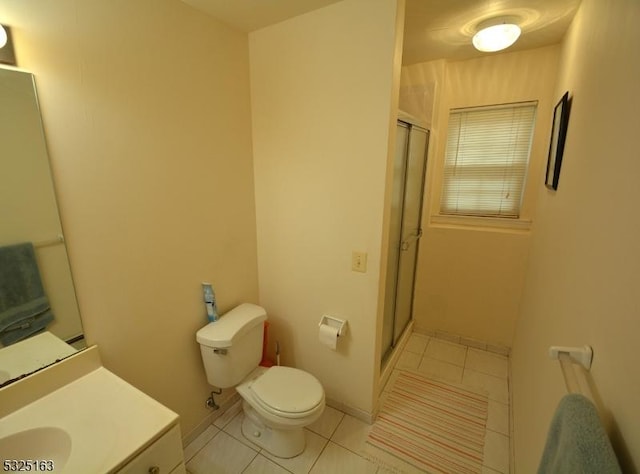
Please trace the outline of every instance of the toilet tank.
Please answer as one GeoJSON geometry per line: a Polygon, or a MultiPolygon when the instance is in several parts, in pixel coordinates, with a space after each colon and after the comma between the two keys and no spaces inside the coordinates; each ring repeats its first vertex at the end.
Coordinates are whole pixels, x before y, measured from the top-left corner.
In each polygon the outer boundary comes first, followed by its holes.
{"type": "Polygon", "coordinates": [[[262,351],[264,324],[266,313],[262,307],[247,303],[238,306],[198,331],[196,337],[197,341],[200,345],[201,353],[208,382],[212,385],[219,388],[226,388],[236,386],[252,371],[258,366],[262,356],[262,351]]]}

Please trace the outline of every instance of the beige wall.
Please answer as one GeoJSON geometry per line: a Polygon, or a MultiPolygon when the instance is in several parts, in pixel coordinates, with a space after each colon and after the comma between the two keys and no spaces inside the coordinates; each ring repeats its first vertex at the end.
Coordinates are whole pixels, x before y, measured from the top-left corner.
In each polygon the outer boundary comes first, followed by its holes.
{"type": "Polygon", "coordinates": [[[12,26],[19,64],[34,73],[38,82],[44,123],[84,325],[89,343],[98,343],[105,366],[179,413],[184,433],[188,433],[209,414],[203,403],[209,393],[194,332],[206,323],[199,282],[210,279],[216,289],[222,311],[244,301],[256,302],[258,298],[247,38],[176,0],[128,0],[101,2],[72,1],[0,0],[0,21],[12,26]]]}
{"type": "Polygon", "coordinates": [[[428,90],[435,89],[432,139],[430,143],[428,177],[423,219],[424,235],[420,243],[414,306],[414,315],[417,330],[438,330],[502,345],[511,346],[526,268],[530,233],[528,228],[535,211],[535,199],[546,161],[550,121],[554,103],[552,94],[556,76],[558,47],[547,47],[523,52],[499,54],[476,59],[447,63],[442,66],[439,61],[403,67],[403,90],[410,94],[403,96],[408,108],[415,108],[417,95],[424,87],[424,98],[428,99],[428,90]],[[519,228],[494,227],[494,223],[483,219],[476,227],[467,224],[480,219],[458,218],[436,222],[439,206],[443,158],[446,144],[446,125],[450,108],[487,105],[538,100],[537,121],[533,139],[528,179],[519,228]]]}
{"type": "Polygon", "coordinates": [[[378,0],[347,0],[250,34],[251,77],[260,290],[260,302],[267,309],[271,323],[271,341],[280,341],[282,362],[307,370],[321,379],[328,397],[369,414],[373,407],[373,387],[379,370],[375,352],[384,200],[392,98],[400,84],[393,82],[394,53],[396,46],[396,1],[378,0]],[[348,332],[335,353],[318,342],[318,322],[324,313],[349,320],[348,332]],[[354,250],[368,253],[368,272],[358,273],[351,271],[351,254],[354,250]]]}
{"type": "Polygon", "coordinates": [[[550,345],[580,346],[589,343],[595,350],[591,376],[604,408],[604,415],[610,427],[615,449],[622,462],[623,472],[636,472],[640,466],[640,378],[638,374],[637,336],[640,331],[638,296],[640,259],[640,225],[637,218],[637,205],[640,201],[638,146],[640,63],[637,47],[640,42],[640,4],[635,0],[602,1],[584,0],[563,45],[556,98],[568,90],[573,98],[565,152],[557,193],[541,188],[521,314],[518,322],[513,353],[513,406],[515,413],[515,466],[518,473],[534,472],[539,462],[552,414],[565,390],[558,362],[547,359],[546,351],[550,345]]]}

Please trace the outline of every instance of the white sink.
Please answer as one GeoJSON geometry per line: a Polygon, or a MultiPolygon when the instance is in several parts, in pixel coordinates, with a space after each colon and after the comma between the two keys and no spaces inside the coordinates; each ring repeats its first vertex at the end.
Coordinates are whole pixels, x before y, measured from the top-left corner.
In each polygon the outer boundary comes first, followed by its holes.
{"type": "Polygon", "coordinates": [[[3,459],[12,460],[44,460],[51,461],[56,470],[63,468],[67,461],[71,452],[72,443],[71,438],[67,432],[62,429],[55,427],[39,427],[18,432],[2,438],[0,438],[0,453],[2,453],[3,459]]]}
{"type": "MultiPolygon", "coordinates": [[[[116,472],[150,445],[157,437],[166,432],[179,421],[177,415],[101,366],[84,375],[0,418],[0,458],[10,460],[51,460],[56,472],[75,473],[108,473],[116,472]]],[[[2,395],[15,388],[16,383],[0,389],[0,408],[4,402],[2,395]]],[[[72,361],[74,357],[85,357],[89,349],[65,361],[72,361]]],[[[60,369],[64,361],[46,370],[60,369]]]]}

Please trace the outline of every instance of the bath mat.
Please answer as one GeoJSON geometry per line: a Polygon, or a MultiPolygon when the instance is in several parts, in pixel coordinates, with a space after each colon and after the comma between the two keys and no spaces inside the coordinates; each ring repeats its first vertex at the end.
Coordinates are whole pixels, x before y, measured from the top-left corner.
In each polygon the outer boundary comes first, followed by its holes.
{"type": "Polygon", "coordinates": [[[487,396],[456,386],[433,380],[411,372],[399,371],[397,376],[377,418],[371,429],[365,444],[365,454],[395,470],[391,463],[387,462],[379,455],[381,450],[416,467],[421,471],[429,473],[480,473],[482,469],[484,441],[488,407],[487,396]]]}

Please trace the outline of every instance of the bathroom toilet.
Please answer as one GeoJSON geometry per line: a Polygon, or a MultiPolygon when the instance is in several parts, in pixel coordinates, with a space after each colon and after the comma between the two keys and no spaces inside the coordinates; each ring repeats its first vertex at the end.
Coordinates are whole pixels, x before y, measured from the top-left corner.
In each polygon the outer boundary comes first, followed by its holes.
{"type": "Polygon", "coordinates": [[[267,368],[259,366],[262,355],[263,334],[266,311],[257,305],[245,303],[231,310],[215,322],[210,323],[198,331],[196,337],[200,347],[208,383],[219,388],[235,387],[243,400],[244,419],[242,426],[243,436],[277,457],[290,458],[302,453],[305,446],[304,427],[316,421],[321,415],[325,406],[325,397],[323,387],[313,375],[299,369],[277,366],[267,368]]]}

